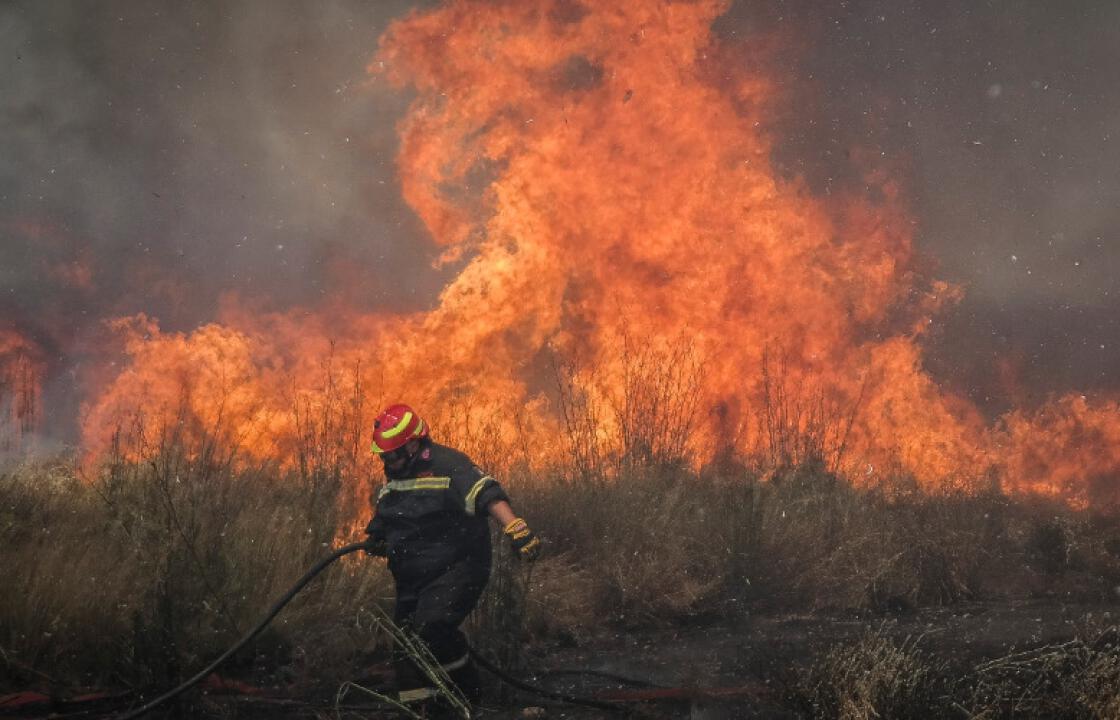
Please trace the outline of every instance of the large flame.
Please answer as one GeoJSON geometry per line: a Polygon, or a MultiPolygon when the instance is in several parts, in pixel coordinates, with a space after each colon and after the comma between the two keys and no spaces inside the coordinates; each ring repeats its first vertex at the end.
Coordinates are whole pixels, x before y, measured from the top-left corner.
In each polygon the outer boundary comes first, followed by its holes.
{"type": "MultiPolygon", "coordinates": [[[[369,71],[415,89],[417,98],[401,125],[399,168],[406,199],[444,251],[439,261],[462,266],[431,311],[407,316],[359,315],[340,307],[260,316],[229,303],[219,322],[186,335],[164,334],[145,317],[117,323],[127,334],[127,366],[92,403],[85,432],[87,447],[102,448],[119,418],[140,407],[155,426],[176,418],[202,430],[222,419],[234,438],[261,456],[282,451],[299,430],[292,399],[321,397],[325,357],[369,391],[373,410],[377,400],[407,399],[434,414],[452,405],[486,411],[510,443],[526,444],[543,457],[555,451],[556,416],[547,369],[552,354],[576,360],[593,400],[608,405],[621,403],[634,343],[669,356],[685,343],[704,368],[693,398],[692,437],[735,436],[740,451],[775,450],[774,434],[823,432],[821,445],[838,468],[867,479],[902,472],[926,487],[980,478],[997,465],[1016,475],[1013,488],[1067,487],[1078,482],[1076,465],[1021,460],[1033,434],[1058,431],[1062,422],[1014,414],[1001,434],[987,430],[973,406],[942,391],[922,368],[921,338],[943,308],[959,299],[960,289],[920,273],[912,238],[913,224],[898,184],[872,163],[864,166],[866,193],[821,197],[798,178],[781,177],[770,161],[775,142],[766,129],[781,99],[761,57],[720,47],[710,28],[729,3],[717,0],[675,3],[646,0],[581,4],[572,0],[456,1],[394,23],[369,71]]],[[[1114,477],[1120,460],[1114,452],[1091,465],[1092,477],[1114,477]]],[[[1117,420],[1114,405],[1093,410],[1099,427],[1117,420]]],[[[1082,412],[1073,402],[1061,401],[1051,413],[1082,412]]],[[[618,416],[600,417],[607,434],[618,416]]],[[[1111,442],[1109,434],[1077,438],[1111,442]]]]}
{"type": "Polygon", "coordinates": [[[1120,405],[1114,400],[1090,399],[1080,395],[1070,395],[1051,402],[1032,412],[1016,410],[1006,416],[997,439],[998,454],[1003,458],[1003,476],[1009,489],[1065,499],[1075,506],[1107,510],[1120,509],[1120,405]]]}

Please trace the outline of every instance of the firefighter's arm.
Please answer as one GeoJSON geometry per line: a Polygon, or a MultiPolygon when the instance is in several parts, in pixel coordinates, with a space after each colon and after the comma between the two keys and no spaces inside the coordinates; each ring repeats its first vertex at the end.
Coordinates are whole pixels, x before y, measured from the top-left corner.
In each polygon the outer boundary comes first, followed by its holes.
{"type": "Polygon", "coordinates": [[[465,512],[469,515],[487,513],[497,521],[521,558],[529,560],[535,559],[540,550],[540,541],[529,529],[525,522],[515,516],[509,503],[509,498],[496,480],[477,466],[473,465],[464,456],[462,465],[452,471],[452,489],[458,497],[463,498],[465,512]]]}
{"type": "Polygon", "coordinates": [[[386,556],[387,551],[384,526],[375,507],[374,515],[366,527],[367,536],[365,553],[372,556],[386,556]]]}
{"type": "Polygon", "coordinates": [[[514,548],[522,559],[533,561],[538,557],[541,544],[539,539],[529,528],[527,524],[523,519],[516,517],[509,503],[503,500],[499,500],[490,504],[489,509],[490,514],[500,525],[514,548]]]}

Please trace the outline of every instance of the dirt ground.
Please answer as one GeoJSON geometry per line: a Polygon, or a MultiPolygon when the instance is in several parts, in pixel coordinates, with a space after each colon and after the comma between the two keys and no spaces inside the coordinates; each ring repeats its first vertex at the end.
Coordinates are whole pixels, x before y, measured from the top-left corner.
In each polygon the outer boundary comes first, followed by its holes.
{"type": "MultiPolygon", "coordinates": [[[[867,617],[839,614],[742,613],[735,623],[710,619],[652,631],[606,633],[580,647],[535,647],[526,652],[526,665],[534,670],[521,675],[525,681],[561,693],[624,702],[632,717],[658,719],[726,720],[743,717],[784,719],[798,717],[785,695],[797,671],[829,647],[858,640],[870,632],[915,644],[927,654],[966,667],[1014,652],[1083,637],[1090,627],[1116,623],[1120,604],[1067,603],[1051,598],[1019,601],[959,603],[946,608],[926,608],[894,615],[867,617]]],[[[210,691],[202,702],[204,716],[227,718],[332,718],[336,720],[402,717],[379,707],[369,698],[353,692],[343,705],[334,706],[334,691],[325,688],[300,694],[237,695],[210,691]]],[[[509,720],[516,718],[568,718],[576,720],[614,716],[604,710],[574,706],[492,688],[479,717],[509,720]]],[[[104,709],[76,707],[54,715],[0,709],[0,718],[61,717],[111,717],[104,709]]],[[[364,679],[371,687],[389,683],[387,667],[369,668],[364,679]]]]}
{"type": "MultiPolygon", "coordinates": [[[[537,670],[522,679],[557,692],[603,699],[623,699],[634,717],[656,719],[726,720],[749,717],[781,719],[799,717],[783,696],[796,671],[832,645],[856,641],[871,631],[914,644],[931,655],[965,667],[1013,652],[1063,642],[1086,633],[1091,625],[1116,623],[1120,605],[1065,603],[1055,598],[1017,601],[960,603],[946,608],[927,608],[890,616],[859,617],[848,614],[746,614],[734,624],[711,619],[688,626],[653,631],[608,633],[581,647],[534,648],[528,655],[528,665],[537,670]]],[[[566,705],[517,693],[500,701],[490,699],[481,716],[504,720],[516,718],[567,718],[579,720],[612,716],[603,710],[566,705]]],[[[392,717],[381,713],[357,712],[346,717],[392,717]]]]}
{"type": "MultiPolygon", "coordinates": [[[[928,608],[893,616],[857,617],[849,615],[768,613],[748,616],[736,624],[711,623],[689,628],[618,636],[589,648],[555,650],[538,660],[540,667],[552,669],[586,669],[648,681],[656,685],[693,690],[691,699],[637,705],[644,717],[716,720],[735,718],[797,718],[783,701],[783,691],[796,669],[830,646],[857,640],[869,632],[877,631],[899,641],[909,640],[928,653],[963,667],[1018,651],[1062,642],[1083,634],[1094,623],[1115,623],[1120,615],[1120,605],[1065,603],[1052,598],[1011,602],[980,602],[959,604],[944,608],[928,608]]],[[[556,688],[583,695],[618,687],[599,676],[544,673],[541,679],[556,688]]],[[[546,717],[580,718],[603,717],[603,713],[548,706],[546,717]]],[[[515,712],[494,717],[518,717],[515,712]]]]}

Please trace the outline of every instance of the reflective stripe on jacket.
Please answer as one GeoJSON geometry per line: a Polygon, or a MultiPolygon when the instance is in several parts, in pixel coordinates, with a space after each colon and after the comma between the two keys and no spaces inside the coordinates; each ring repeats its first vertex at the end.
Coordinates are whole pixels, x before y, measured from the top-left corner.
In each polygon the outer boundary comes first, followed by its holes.
{"type": "Polygon", "coordinates": [[[454,449],[427,441],[409,465],[389,478],[378,494],[374,517],[367,530],[374,539],[385,540],[390,571],[399,578],[414,581],[435,577],[459,561],[470,559],[489,567],[491,553],[487,510],[492,501],[509,499],[496,480],[474,465],[466,455],[454,449]]]}

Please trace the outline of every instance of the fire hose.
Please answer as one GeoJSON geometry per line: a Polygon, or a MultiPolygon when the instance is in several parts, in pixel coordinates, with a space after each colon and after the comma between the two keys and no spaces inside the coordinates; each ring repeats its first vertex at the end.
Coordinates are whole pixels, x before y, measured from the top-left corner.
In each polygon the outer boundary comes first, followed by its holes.
{"type": "MultiPolygon", "coordinates": [[[[366,549],[366,542],[343,546],[320,560],[299,579],[271,608],[265,617],[236,643],[203,669],[178,686],[140,707],[121,716],[116,720],[132,720],[140,717],[175,698],[208,676],[221,664],[256,637],[305,586],[321,572],[341,557],[351,553],[366,549]]],[[[628,713],[627,709],[621,705],[547,690],[517,679],[507,674],[488,660],[472,647],[468,646],[470,653],[480,666],[513,687],[535,695],[569,704],[575,704],[618,713],[628,713]]]]}

